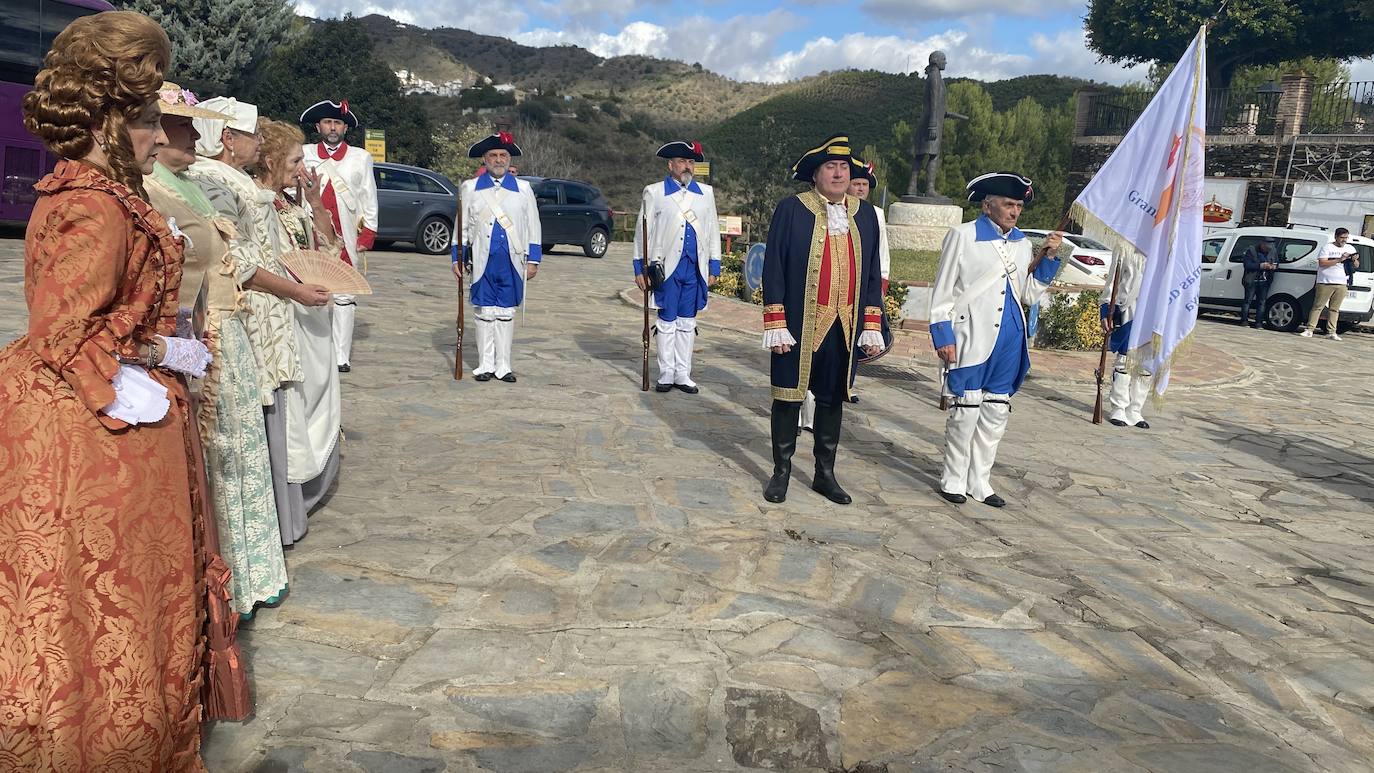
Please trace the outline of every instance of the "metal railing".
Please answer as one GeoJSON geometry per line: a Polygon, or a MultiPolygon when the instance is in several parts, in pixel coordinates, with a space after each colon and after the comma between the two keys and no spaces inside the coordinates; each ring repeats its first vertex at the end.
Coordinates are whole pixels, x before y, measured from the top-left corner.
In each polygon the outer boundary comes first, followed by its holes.
{"type": "MultiPolygon", "coordinates": [[[[1208,89],[1206,97],[1206,126],[1208,134],[1233,134],[1264,135],[1276,133],[1277,115],[1281,90],[1262,88],[1241,91],[1228,89],[1208,89]]],[[[1089,95],[1088,118],[1084,130],[1084,136],[1111,136],[1124,135],[1144,110],[1154,95],[1143,91],[1123,91],[1118,93],[1089,95]]]]}
{"type": "Polygon", "coordinates": [[[1312,90],[1304,131],[1310,134],[1374,134],[1374,81],[1356,81],[1352,82],[1338,82],[1315,85],[1312,90]]]}
{"type": "MultiPolygon", "coordinates": [[[[1374,81],[1342,81],[1312,85],[1305,99],[1300,96],[1285,111],[1302,110],[1301,132],[1308,134],[1374,134],[1374,81]]],[[[1294,127],[1281,125],[1279,113],[1283,90],[1271,83],[1254,90],[1214,89],[1207,91],[1207,133],[1213,135],[1271,135],[1293,131],[1294,127]]],[[[1088,94],[1088,112],[1083,134],[1087,136],[1123,136],[1143,111],[1154,94],[1139,91],[1088,94]]]]}

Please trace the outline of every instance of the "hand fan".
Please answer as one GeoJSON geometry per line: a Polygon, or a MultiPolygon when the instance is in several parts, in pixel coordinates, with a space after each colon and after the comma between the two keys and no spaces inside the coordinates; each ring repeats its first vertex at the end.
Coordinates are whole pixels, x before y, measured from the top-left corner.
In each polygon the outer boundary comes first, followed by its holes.
{"type": "Polygon", "coordinates": [[[362,295],[372,294],[372,290],[366,279],[355,269],[342,261],[337,255],[315,250],[294,250],[281,255],[280,260],[296,278],[302,282],[322,285],[337,294],[362,295]]]}

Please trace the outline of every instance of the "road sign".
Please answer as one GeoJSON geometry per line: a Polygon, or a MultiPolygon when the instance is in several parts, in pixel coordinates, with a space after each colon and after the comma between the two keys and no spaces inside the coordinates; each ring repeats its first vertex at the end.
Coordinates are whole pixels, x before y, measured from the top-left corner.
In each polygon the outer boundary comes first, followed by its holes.
{"type": "Polygon", "coordinates": [[[742,234],[742,216],[718,216],[719,228],[720,235],[725,236],[738,236],[742,234]]]}
{"type": "Polygon", "coordinates": [[[705,178],[710,176],[711,170],[711,166],[710,162],[698,161],[694,163],[693,176],[705,178]]]}
{"type": "Polygon", "coordinates": [[[365,132],[365,148],[369,154],[373,157],[374,162],[386,162],[386,145],[385,130],[381,129],[367,129],[365,132]]]}
{"type": "Polygon", "coordinates": [[[749,248],[744,257],[743,276],[746,286],[751,294],[761,288],[763,279],[763,271],[765,248],[765,243],[756,243],[749,248]]]}

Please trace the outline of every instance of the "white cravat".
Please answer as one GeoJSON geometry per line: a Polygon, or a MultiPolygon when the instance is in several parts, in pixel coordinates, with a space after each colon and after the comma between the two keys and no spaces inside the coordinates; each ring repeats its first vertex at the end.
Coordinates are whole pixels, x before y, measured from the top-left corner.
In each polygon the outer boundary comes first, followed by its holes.
{"type": "Polygon", "coordinates": [[[826,201],[827,230],[830,235],[842,235],[849,233],[849,219],[847,205],[843,202],[838,203],[826,201]]]}

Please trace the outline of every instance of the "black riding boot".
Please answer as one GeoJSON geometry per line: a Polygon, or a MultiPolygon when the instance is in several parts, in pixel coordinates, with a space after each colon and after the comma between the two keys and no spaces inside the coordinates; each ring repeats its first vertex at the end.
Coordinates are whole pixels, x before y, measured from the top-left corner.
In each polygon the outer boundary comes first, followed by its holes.
{"type": "Polygon", "coordinates": [[[764,491],[764,497],[768,502],[779,503],[785,501],[791,470],[791,460],[796,448],[797,430],[802,403],[774,400],[772,404],[771,417],[771,433],[774,471],[764,491]]]}
{"type": "Polygon", "coordinates": [[[834,468],[841,431],[843,402],[838,402],[827,407],[817,403],[814,426],[816,469],[812,488],[833,502],[844,505],[850,504],[853,500],[839,485],[834,475],[834,468]]]}

